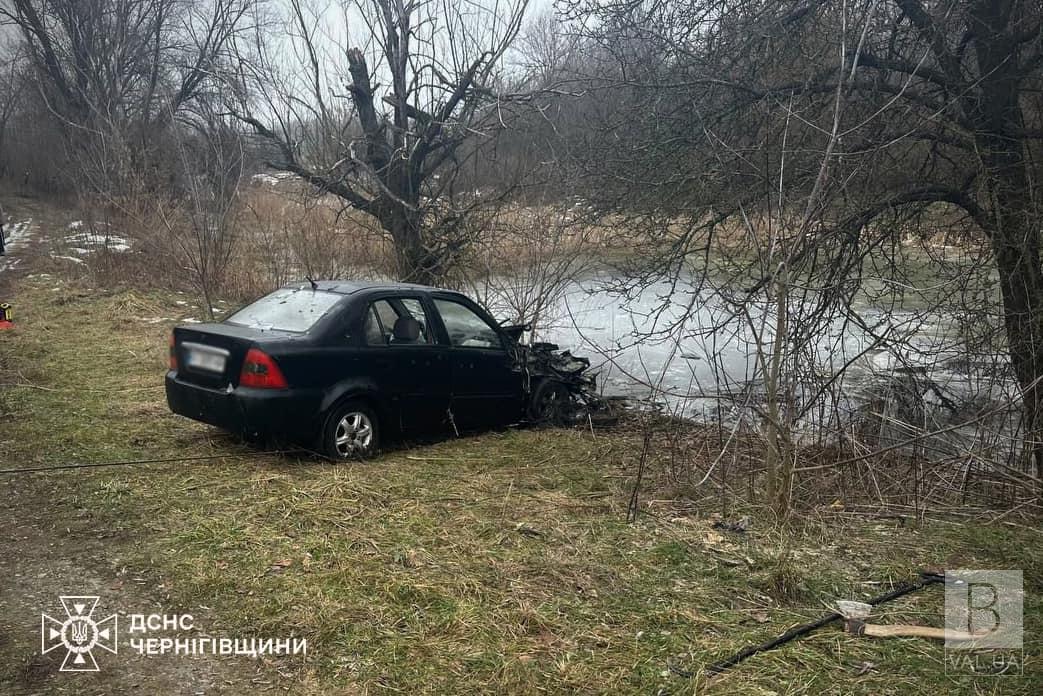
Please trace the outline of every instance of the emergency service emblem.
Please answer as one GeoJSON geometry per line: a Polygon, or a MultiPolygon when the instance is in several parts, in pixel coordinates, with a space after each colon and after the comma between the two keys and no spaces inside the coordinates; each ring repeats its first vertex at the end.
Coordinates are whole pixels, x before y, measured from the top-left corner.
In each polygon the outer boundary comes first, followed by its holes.
{"type": "Polygon", "coordinates": [[[64,647],[67,653],[59,671],[72,672],[91,672],[100,671],[92,652],[96,647],[117,654],[117,615],[113,614],[101,620],[94,620],[93,615],[99,600],[99,596],[61,596],[60,601],[67,615],[63,621],[41,613],[41,653],[46,654],[60,647],[64,647]]]}

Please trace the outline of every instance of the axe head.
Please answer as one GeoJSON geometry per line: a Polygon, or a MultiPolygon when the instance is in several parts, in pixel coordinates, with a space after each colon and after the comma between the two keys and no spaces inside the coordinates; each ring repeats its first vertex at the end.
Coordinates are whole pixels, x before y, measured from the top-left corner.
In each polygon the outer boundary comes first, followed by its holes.
{"type": "Polygon", "coordinates": [[[863,620],[869,617],[872,610],[872,605],[863,602],[847,600],[838,600],[836,603],[837,612],[846,620],[863,620]]]}

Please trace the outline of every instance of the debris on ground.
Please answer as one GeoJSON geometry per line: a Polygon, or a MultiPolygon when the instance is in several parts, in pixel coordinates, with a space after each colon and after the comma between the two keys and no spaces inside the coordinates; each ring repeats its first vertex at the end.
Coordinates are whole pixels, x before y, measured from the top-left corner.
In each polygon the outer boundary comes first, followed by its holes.
{"type": "Polygon", "coordinates": [[[748,530],[750,521],[748,516],[744,516],[735,521],[731,521],[720,519],[716,520],[712,525],[714,529],[739,533],[744,533],[748,530]]]}

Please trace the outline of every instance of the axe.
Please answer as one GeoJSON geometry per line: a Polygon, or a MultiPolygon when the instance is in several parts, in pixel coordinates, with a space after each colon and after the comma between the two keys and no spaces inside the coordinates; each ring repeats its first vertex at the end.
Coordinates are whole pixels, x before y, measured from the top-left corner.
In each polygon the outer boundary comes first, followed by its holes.
{"type": "Polygon", "coordinates": [[[988,632],[972,633],[928,626],[912,625],[885,625],[865,623],[870,615],[873,605],[864,602],[847,600],[837,600],[836,605],[837,612],[844,619],[844,631],[857,636],[886,637],[918,637],[950,641],[969,641],[984,637],[988,632]]]}

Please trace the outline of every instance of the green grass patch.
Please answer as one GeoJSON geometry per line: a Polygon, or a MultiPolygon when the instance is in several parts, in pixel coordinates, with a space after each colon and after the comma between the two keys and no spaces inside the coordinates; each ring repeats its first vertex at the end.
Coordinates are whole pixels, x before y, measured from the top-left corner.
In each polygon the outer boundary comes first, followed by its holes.
{"type": "MultiPolygon", "coordinates": [[[[308,457],[271,456],[167,412],[161,386],[170,321],[150,322],[154,318],[184,316],[176,295],[102,291],[35,277],[19,287],[19,328],[0,337],[4,391],[0,457],[7,467],[218,454],[217,460],[32,474],[29,495],[20,501],[60,520],[91,509],[90,533],[113,530],[100,565],[114,576],[124,566],[160,585],[167,612],[189,612],[213,634],[308,638],[309,655],[273,664],[272,680],[292,693],[370,692],[685,693],[706,686],[720,693],[1040,693],[1040,590],[1043,561],[1039,531],[1008,525],[983,526],[939,521],[908,527],[828,516],[807,521],[803,529],[775,530],[755,515],[747,534],[717,532],[703,513],[641,515],[635,524],[625,524],[625,509],[640,442],[628,433],[514,430],[395,450],[366,463],[336,466],[308,457]],[[1026,676],[997,679],[946,676],[942,645],[917,639],[879,640],[853,638],[831,627],[776,651],[756,656],[706,685],[699,668],[823,613],[833,599],[870,597],[926,567],[1022,568],[1026,576],[1026,676]],[[698,674],[693,681],[670,672],[671,663],[698,674]]],[[[942,593],[937,586],[881,608],[875,619],[940,625],[942,593]]]]}

